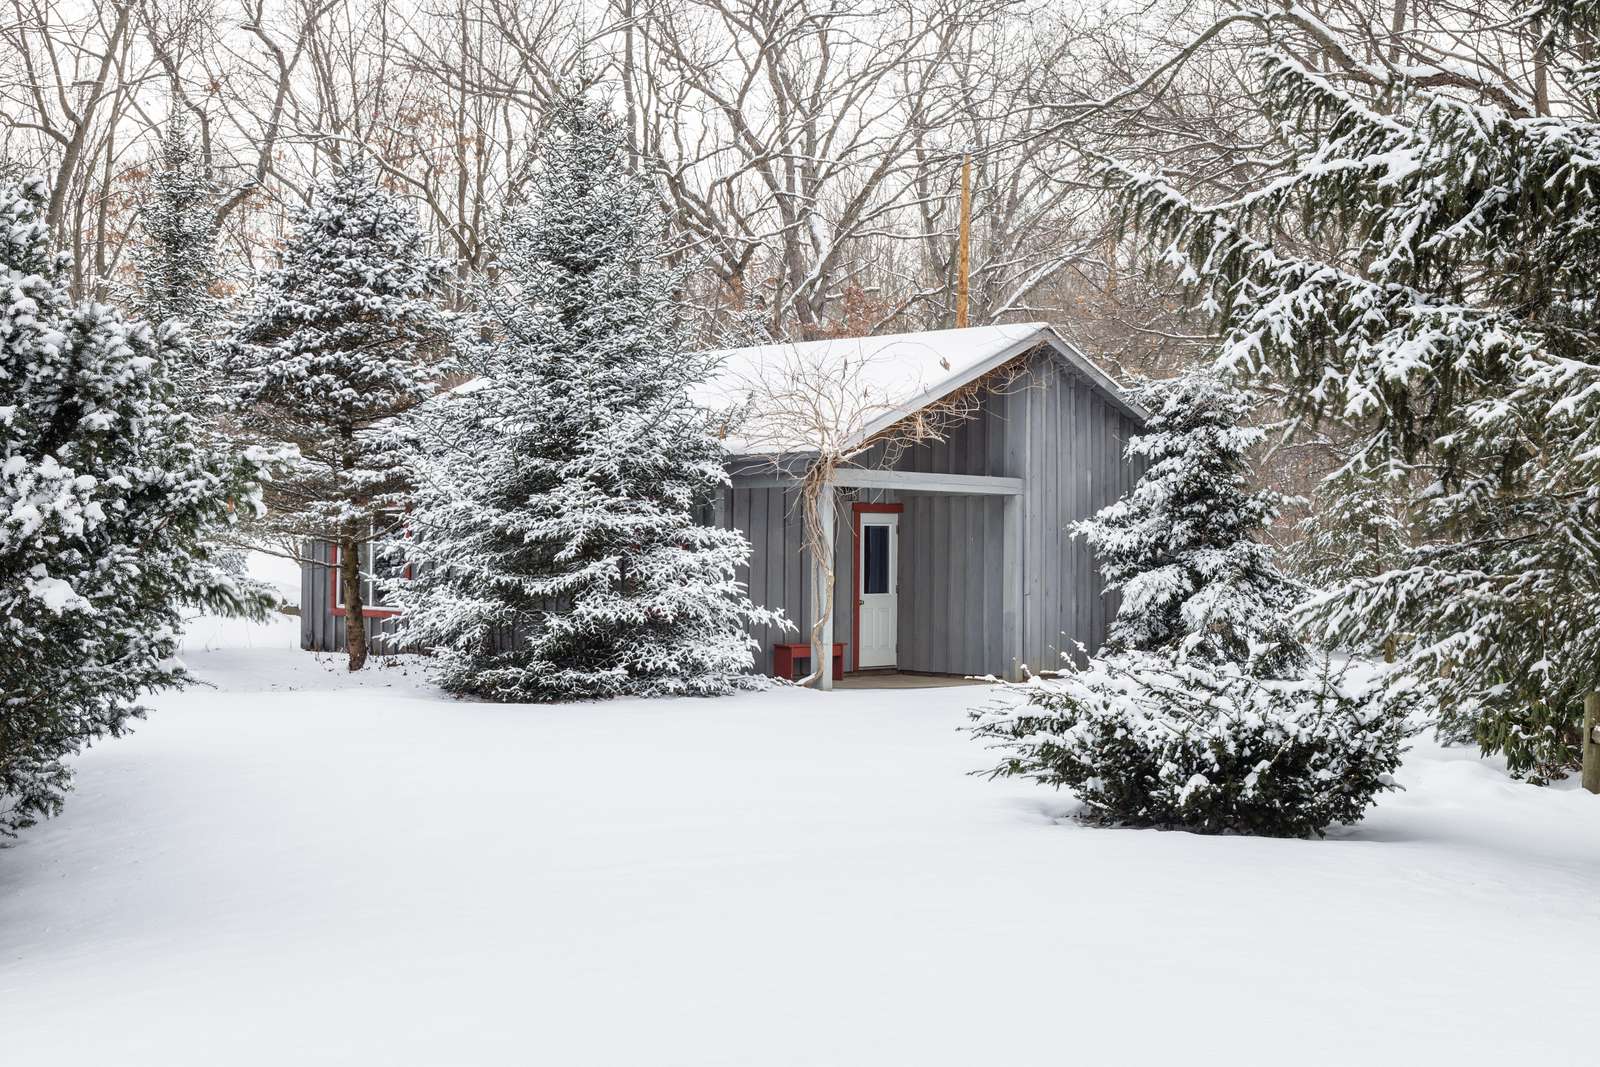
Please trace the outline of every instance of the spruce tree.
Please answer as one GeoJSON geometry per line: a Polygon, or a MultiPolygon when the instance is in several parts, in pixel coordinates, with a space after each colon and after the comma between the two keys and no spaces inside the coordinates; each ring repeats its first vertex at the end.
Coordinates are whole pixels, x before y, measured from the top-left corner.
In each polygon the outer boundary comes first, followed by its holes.
{"type": "MultiPolygon", "coordinates": [[[[1600,128],[1574,117],[1510,114],[1497,105],[1410,83],[1392,85],[1380,107],[1359,98],[1269,41],[1261,52],[1261,105],[1291,154],[1289,168],[1233,202],[1205,207],[1186,198],[1159,177],[1112,165],[1106,172],[1136,223],[1194,290],[1195,300],[1221,327],[1225,365],[1279,388],[1299,416],[1343,422],[1361,443],[1356,459],[1362,470],[1400,472],[1420,488],[1411,516],[1418,546],[1383,574],[1352,577],[1314,602],[1310,617],[1329,646],[1395,649],[1402,673],[1429,693],[1448,732],[1471,731],[1486,751],[1505,750],[1514,772],[1547,779],[1575,761],[1584,692],[1600,687],[1600,558],[1593,533],[1600,522],[1600,303],[1593,298],[1600,253],[1600,128]]],[[[1563,75],[1569,91],[1592,103],[1598,86],[1587,57],[1600,30],[1600,8],[1586,0],[1548,0],[1523,16],[1550,29],[1541,50],[1545,69],[1563,75]]]]}
{"type": "Polygon", "coordinates": [[[144,693],[181,683],[184,671],[174,658],[185,603],[216,612],[262,615],[271,597],[230,580],[207,556],[215,530],[258,505],[260,457],[219,457],[195,439],[192,420],[175,406],[162,358],[176,338],[171,327],[158,331],[105,305],[68,299],[66,262],[49,251],[41,183],[0,183],[0,835],[6,836],[59,810],[72,776],[65,760],[97,737],[122,733],[144,693]]]}
{"type": "Polygon", "coordinates": [[[224,306],[216,291],[220,276],[216,245],[215,191],[207,175],[199,147],[181,111],[163,129],[159,157],[148,181],[148,191],[141,204],[140,219],[144,240],[134,255],[139,289],[134,308],[153,325],[179,319],[192,340],[210,339],[224,306]]]}
{"type": "Polygon", "coordinates": [[[310,205],[299,213],[280,267],[261,284],[252,306],[224,347],[234,411],[242,430],[260,440],[279,441],[298,447],[301,459],[291,472],[269,485],[264,532],[296,541],[318,539],[337,545],[337,576],[345,612],[349,669],[360,670],[368,657],[364,588],[370,578],[371,543],[394,525],[393,514],[405,506],[406,487],[393,421],[436,392],[450,355],[453,324],[434,300],[443,279],[443,265],[424,251],[422,233],[406,205],[377,185],[374,167],[359,160],[344,164],[314,190],[310,205]]]}
{"type": "Polygon", "coordinates": [[[1251,489],[1248,453],[1264,432],[1244,425],[1251,398],[1220,375],[1194,370],[1176,378],[1145,383],[1132,394],[1148,414],[1145,431],[1129,443],[1128,456],[1144,468],[1130,494],[1074,528],[1094,546],[1109,586],[1123,595],[1106,644],[1086,665],[1001,687],[987,705],[974,711],[972,734],[1003,755],[990,776],[1015,776],[1074,791],[1091,819],[1118,824],[1280,836],[1321,836],[1332,823],[1354,823],[1393,781],[1417,702],[1411,689],[1324,661],[1314,669],[1290,619],[1304,588],[1278,571],[1258,534],[1275,517],[1280,497],[1251,489]]]}
{"type": "Polygon", "coordinates": [[[1412,539],[1403,487],[1397,487],[1384,475],[1345,468],[1329,476],[1317,487],[1313,511],[1296,527],[1300,537],[1290,552],[1296,574],[1314,590],[1336,589],[1357,578],[1374,578],[1404,564],[1412,539]]]}
{"type": "Polygon", "coordinates": [[[693,512],[726,482],[720,444],[689,397],[690,387],[710,369],[691,349],[680,299],[684,272],[667,264],[663,218],[647,180],[630,170],[622,134],[604,109],[573,96],[561,102],[526,205],[513,211],[501,229],[497,268],[500,284],[484,294],[484,328],[494,338],[477,354],[483,380],[427,409],[410,536],[400,541],[414,576],[397,587],[406,640],[434,652],[437,678],[446,689],[496,700],[541,701],[637,694],[718,694],[755,683],[747,624],[780,618],[751,604],[734,575],[750,554],[742,534],[696,524],[693,512]]]}
{"type": "Polygon", "coordinates": [[[1244,425],[1250,397],[1220,375],[1194,370],[1174,379],[1144,383],[1133,395],[1148,413],[1145,432],[1129,442],[1128,455],[1145,466],[1130,494],[1074,528],[1096,549],[1109,586],[1123,595],[1105,647],[1082,667],[1002,686],[988,705],[973,711],[973,735],[1003,755],[990,776],[1015,776],[1074,791],[1091,819],[1118,824],[1279,836],[1321,836],[1332,823],[1354,823],[1393,781],[1418,700],[1413,689],[1324,661],[1314,669],[1290,619],[1304,588],[1278,571],[1258,534],[1275,517],[1280,497],[1251,489],[1247,454],[1264,432],[1244,425]]]}
{"type": "MultiPolygon", "coordinates": [[[[130,298],[136,312],[158,329],[169,323],[176,325],[165,348],[166,372],[180,408],[195,419],[200,435],[218,449],[229,447],[215,361],[217,342],[226,331],[226,301],[218,294],[221,272],[216,245],[216,192],[184,110],[176,112],[163,130],[158,158],[153,162],[139,216],[143,239],[133,252],[137,281],[130,298]]],[[[236,576],[246,574],[246,554],[236,547],[217,552],[217,563],[236,576]]]]}
{"type": "Polygon", "coordinates": [[[1255,673],[1271,677],[1291,675],[1303,667],[1307,658],[1286,617],[1303,592],[1299,584],[1279,572],[1257,534],[1277,516],[1278,495],[1249,489],[1248,451],[1262,440],[1263,430],[1241,425],[1249,412],[1249,397],[1214,374],[1192,372],[1175,378],[1144,383],[1133,396],[1150,413],[1143,433],[1129,441],[1128,458],[1142,464],[1143,471],[1130,494],[1073,527],[1094,548],[1109,590],[1121,593],[1120,608],[1109,627],[1107,651],[1171,651],[1202,662],[1248,664],[1255,673]]]}

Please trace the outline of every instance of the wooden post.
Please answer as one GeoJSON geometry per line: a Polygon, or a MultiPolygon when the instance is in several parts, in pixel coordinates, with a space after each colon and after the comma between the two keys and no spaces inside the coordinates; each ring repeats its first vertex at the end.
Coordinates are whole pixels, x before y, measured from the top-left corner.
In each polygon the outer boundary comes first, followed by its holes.
{"type": "Polygon", "coordinates": [[[830,481],[823,486],[818,504],[819,525],[823,535],[823,545],[817,562],[823,569],[825,595],[818,609],[825,612],[821,632],[820,648],[814,649],[813,668],[819,670],[817,688],[829,692],[833,687],[833,668],[832,657],[834,641],[834,614],[836,575],[834,556],[834,487],[830,481]]]}
{"type": "Polygon", "coordinates": [[[1005,675],[1009,680],[1020,681],[1023,652],[1023,596],[1022,581],[1023,519],[1023,497],[1019,494],[1005,496],[1003,507],[1002,584],[1002,631],[1004,639],[1005,675]]]}
{"type": "Polygon", "coordinates": [[[970,178],[972,156],[970,152],[964,154],[962,165],[957,274],[956,328],[968,327],[970,230],[971,215],[970,178]]]}
{"type": "Polygon", "coordinates": [[[1591,691],[1585,695],[1584,706],[1585,710],[1583,728],[1581,784],[1585,790],[1600,795],[1600,739],[1596,736],[1600,729],[1600,692],[1591,691]]]}

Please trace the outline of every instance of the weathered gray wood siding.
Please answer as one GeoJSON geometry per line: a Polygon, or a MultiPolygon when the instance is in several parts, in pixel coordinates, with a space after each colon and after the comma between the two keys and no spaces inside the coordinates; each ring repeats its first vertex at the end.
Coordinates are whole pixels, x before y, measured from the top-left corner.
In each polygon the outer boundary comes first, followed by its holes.
{"type": "MultiPolygon", "coordinates": [[[[1003,497],[928,495],[901,493],[904,510],[901,519],[897,666],[908,671],[968,674],[1003,673],[1008,660],[1002,628],[1003,497]]],[[[944,440],[907,449],[893,465],[893,469],[922,473],[1017,477],[1006,461],[1006,441],[1012,429],[1007,420],[1007,393],[991,391],[982,396],[976,414],[947,428],[944,440]]]]}
{"type": "Polygon", "coordinates": [[[754,664],[759,673],[772,673],[772,644],[802,640],[800,627],[809,627],[811,595],[808,556],[803,550],[803,529],[795,489],[725,487],[711,517],[717,526],[739,530],[750,540],[752,548],[750,565],[740,568],[736,578],[747,586],[753,601],[764,606],[780,608],[797,628],[786,632],[775,626],[758,626],[751,633],[761,647],[754,664]]]}
{"type": "MultiPolygon", "coordinates": [[[[307,542],[302,549],[315,563],[301,568],[301,647],[310,650],[332,652],[345,650],[345,617],[334,612],[333,583],[337,581],[337,575],[332,563],[334,557],[333,544],[325,542],[307,542]]],[[[397,627],[397,619],[392,616],[372,617],[366,620],[372,651],[377,654],[387,654],[397,650],[397,643],[392,639],[397,627]]]]}
{"type": "Polygon", "coordinates": [[[906,495],[900,526],[900,562],[898,614],[898,668],[910,671],[969,674],[1002,673],[1007,660],[1001,621],[1004,594],[1000,583],[1004,502],[1001,498],[975,496],[906,495]]]}
{"type": "MultiPolygon", "coordinates": [[[[1083,541],[1070,535],[1069,525],[1121,497],[1132,485],[1133,473],[1123,453],[1138,424],[1093,384],[1052,357],[1031,358],[1025,375],[984,395],[978,415],[951,428],[944,441],[906,450],[894,468],[920,472],[1016,477],[1024,480],[1022,574],[1023,662],[1035,671],[1058,668],[1079,641],[1092,651],[1102,643],[1115,606],[1083,541]]],[[[1014,653],[1006,649],[1001,627],[1004,502],[998,497],[905,495],[900,537],[899,666],[904,670],[971,674],[1009,671],[1014,653]]]]}
{"type": "MultiPolygon", "coordinates": [[[[756,604],[781,609],[793,627],[785,631],[775,626],[756,627],[751,633],[760,646],[754,662],[758,672],[772,673],[772,646],[777,643],[803,643],[809,641],[819,591],[813,588],[809,553],[804,550],[804,534],[797,489],[725,487],[713,518],[717,525],[741,531],[752,544],[751,565],[737,574],[756,604]]],[[[846,644],[846,669],[853,669],[853,617],[852,604],[854,553],[851,503],[859,501],[879,503],[895,501],[894,494],[878,490],[839,491],[836,500],[835,552],[836,583],[833,640],[846,644]]]]}
{"type": "Polygon", "coordinates": [[[1069,534],[1070,523],[1090,516],[1126,493],[1136,476],[1123,454],[1128,439],[1138,432],[1138,423],[1087,380],[1055,360],[1040,360],[1032,366],[1030,375],[1005,395],[1007,434],[1005,443],[1007,472],[1023,478],[1025,486],[1023,521],[1023,661],[1034,670],[1057,669],[1080,641],[1091,653],[1103,642],[1107,625],[1115,610],[1115,598],[1106,594],[1092,554],[1084,541],[1069,534]]]}

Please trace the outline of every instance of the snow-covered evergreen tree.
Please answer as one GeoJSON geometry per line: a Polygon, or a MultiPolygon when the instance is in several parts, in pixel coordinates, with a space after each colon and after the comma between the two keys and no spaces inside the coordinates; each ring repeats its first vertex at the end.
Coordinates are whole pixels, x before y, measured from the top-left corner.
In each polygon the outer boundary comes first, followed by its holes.
{"type": "Polygon", "coordinates": [[[1019,777],[1070,790],[1083,802],[1087,819],[1116,824],[1183,828],[1202,833],[1232,832],[1267,836],[1320,837],[1331,823],[1356,823],[1380,792],[1396,788],[1392,775],[1403,755],[1417,696],[1408,685],[1388,685],[1360,670],[1334,670],[1328,662],[1296,679],[1262,679],[1240,664],[1199,662],[1161,654],[1131,652],[1091,661],[1084,669],[1004,685],[973,716],[972,734],[1003,756],[988,775],[1019,777]]]}
{"type": "Polygon", "coordinates": [[[973,735],[1004,754],[990,776],[1017,776],[1072,790],[1086,806],[1088,818],[1115,823],[1280,836],[1320,836],[1331,823],[1355,823],[1380,792],[1391,789],[1417,700],[1413,687],[1325,663],[1314,671],[1290,617],[1305,588],[1278,571],[1258,534],[1275,516],[1281,499],[1274,493],[1250,490],[1248,452],[1264,434],[1242,424],[1249,411],[1249,396],[1213,372],[1193,371],[1176,378],[1145,383],[1132,394],[1148,413],[1145,430],[1127,448],[1145,467],[1130,494],[1074,528],[1094,546],[1109,586],[1123,595],[1105,647],[1084,666],[1003,686],[988,705],[973,712],[973,735]]]}
{"type": "Polygon", "coordinates": [[[163,130],[160,155],[148,180],[148,191],[141,204],[140,221],[144,240],[134,253],[138,280],[137,312],[155,325],[174,320],[181,321],[194,341],[210,338],[224,305],[215,290],[221,277],[216,247],[214,189],[205,169],[198,144],[181,110],[163,130]]]}
{"type": "MultiPolygon", "coordinates": [[[[1269,41],[1261,53],[1263,106],[1293,155],[1290,169],[1234,202],[1202,207],[1156,176],[1108,168],[1136,222],[1220,322],[1226,365],[1277,385],[1302,416],[1344,420],[1361,438],[1357,460],[1366,469],[1404,472],[1420,489],[1413,513],[1418,545],[1398,567],[1343,583],[1312,603],[1311,618],[1328,644],[1396,648],[1405,672],[1428,689],[1445,718],[1470,726],[1486,750],[1505,749],[1515,772],[1547,777],[1575,759],[1583,692],[1600,686],[1600,571],[1593,532],[1600,524],[1600,303],[1593,297],[1600,262],[1600,127],[1558,114],[1513,114],[1496,104],[1400,81],[1373,107],[1269,41]],[[1276,239],[1286,226],[1301,238],[1291,246],[1276,239]]],[[[1600,8],[1588,0],[1547,0],[1524,15],[1550,30],[1541,57],[1549,69],[1582,70],[1600,31],[1600,8]]],[[[1595,91],[1580,75],[1575,91],[1595,91]]]]}
{"type": "Polygon", "coordinates": [[[183,669],[174,659],[183,603],[227,613],[262,614],[271,597],[229,580],[206,556],[215,528],[257,506],[261,456],[224,459],[196,442],[190,417],[175,408],[162,357],[172,331],[158,331],[105,305],[68,300],[64,262],[48,249],[42,184],[0,184],[0,835],[7,835],[59,810],[71,776],[65,760],[93,739],[123,730],[142,693],[180,683],[183,669]]]}
{"type": "MultiPolygon", "coordinates": [[[[158,330],[170,323],[182,329],[170,331],[163,353],[166,375],[174,390],[178,407],[196,420],[198,433],[218,448],[231,447],[222,423],[223,409],[215,363],[217,339],[227,331],[226,302],[217,292],[222,276],[217,252],[215,189],[206,172],[199,145],[189,125],[186,112],[178,110],[163,130],[159,155],[153,163],[139,215],[143,239],[133,252],[137,281],[129,298],[135,311],[158,330]]],[[[216,553],[217,563],[236,576],[245,574],[245,553],[236,547],[216,553]]]]}
{"type": "Polygon", "coordinates": [[[1242,424],[1249,413],[1249,397],[1215,374],[1192,372],[1174,378],[1145,382],[1132,395],[1150,413],[1144,432],[1128,443],[1128,458],[1142,464],[1142,473],[1130,494],[1072,528],[1094,548],[1109,590],[1121,592],[1121,607],[1108,629],[1108,651],[1174,651],[1205,662],[1251,664],[1254,671],[1269,677],[1292,674],[1304,665],[1307,657],[1286,616],[1303,592],[1298,583],[1279,572],[1258,533],[1277,516],[1278,495],[1249,489],[1248,451],[1263,438],[1263,431],[1242,424]]]}
{"type": "Polygon", "coordinates": [[[1130,441],[1127,454],[1145,467],[1129,495],[1074,528],[1095,548],[1109,587],[1123,596],[1104,648],[1084,666],[1003,686],[989,704],[973,712],[973,735],[1005,754],[990,776],[1017,776],[1073,790],[1094,819],[1118,823],[1285,836],[1321,835],[1330,823],[1358,821],[1377,794],[1392,786],[1417,699],[1411,688],[1324,665],[1314,672],[1289,617],[1304,588],[1278,571],[1258,534],[1277,515],[1278,495],[1249,489],[1248,453],[1264,432],[1244,426],[1250,398],[1220,375],[1197,370],[1171,379],[1146,382],[1132,393],[1148,414],[1145,432],[1130,441]]]}
{"type": "Polygon", "coordinates": [[[1404,489],[1382,475],[1344,468],[1324,480],[1317,488],[1313,511],[1296,527],[1300,537],[1289,554],[1298,577],[1313,589],[1337,588],[1356,578],[1374,578],[1402,565],[1411,543],[1404,489]]]}
{"type": "Polygon", "coordinates": [[[734,575],[750,554],[742,534],[696,524],[693,511],[725,483],[721,447],[688,391],[710,368],[692,352],[679,297],[684,275],[665,261],[664,221],[648,181],[630,170],[622,134],[605,110],[573,95],[560,104],[526,205],[512,212],[501,231],[497,287],[484,294],[485,324],[494,339],[478,354],[482,380],[427,408],[410,535],[399,542],[414,576],[396,587],[407,640],[434,653],[438,681],[450,691],[509,701],[540,701],[636,694],[717,694],[759,682],[749,672],[755,647],[746,625],[780,617],[751,603],[734,575]]]}
{"type": "MultiPolygon", "coordinates": [[[[414,215],[403,202],[378,186],[373,166],[359,160],[342,165],[314,191],[309,207],[300,212],[281,264],[260,286],[252,307],[224,346],[235,415],[243,431],[260,440],[290,443],[300,449],[301,463],[268,487],[265,531],[282,538],[326,540],[338,546],[338,580],[346,619],[364,619],[366,572],[372,541],[391,530],[393,512],[404,507],[406,485],[394,428],[395,419],[435,393],[449,362],[454,324],[435,301],[443,276],[443,264],[426,253],[414,215]]],[[[346,625],[350,670],[361,669],[369,653],[366,627],[346,625]]]]}

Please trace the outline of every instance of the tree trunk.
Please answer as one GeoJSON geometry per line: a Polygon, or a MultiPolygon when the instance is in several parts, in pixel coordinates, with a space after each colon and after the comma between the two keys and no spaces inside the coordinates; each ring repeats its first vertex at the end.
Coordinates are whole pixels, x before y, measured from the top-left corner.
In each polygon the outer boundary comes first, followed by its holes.
{"type": "Polygon", "coordinates": [[[348,669],[353,672],[363,668],[368,657],[369,647],[364,618],[364,606],[362,595],[359,552],[361,541],[354,533],[346,532],[339,544],[339,574],[345,611],[348,669]]]}
{"type": "Polygon", "coordinates": [[[1581,783],[1583,788],[1591,793],[1600,794],[1600,735],[1600,692],[1588,692],[1585,697],[1585,712],[1583,724],[1582,760],[1581,783]]]}

